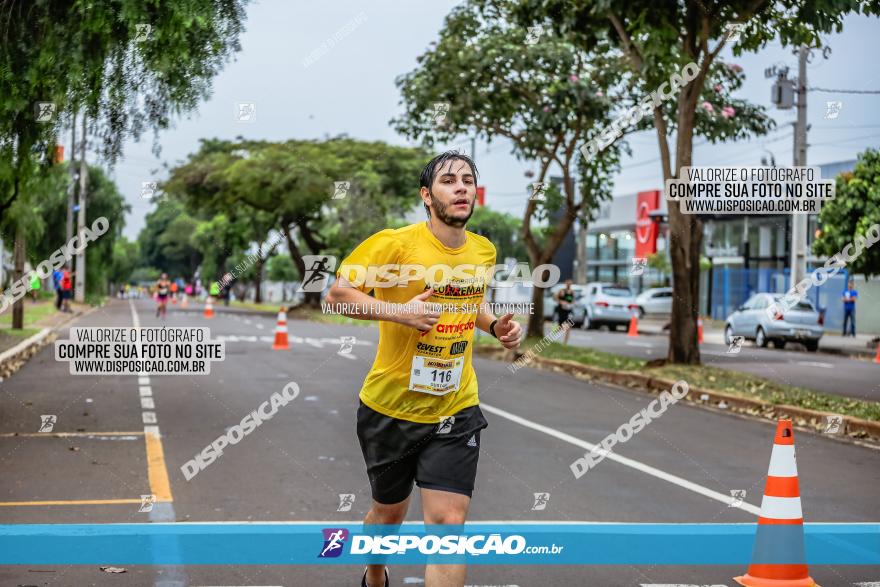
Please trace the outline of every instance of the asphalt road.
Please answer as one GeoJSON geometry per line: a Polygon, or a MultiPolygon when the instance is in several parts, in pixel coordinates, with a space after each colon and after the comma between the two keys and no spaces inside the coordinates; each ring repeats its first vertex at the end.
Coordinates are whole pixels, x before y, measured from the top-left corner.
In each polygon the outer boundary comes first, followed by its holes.
{"type": "MultiPolygon", "coordinates": [[[[270,351],[274,319],[220,314],[208,322],[196,312],[170,312],[168,326],[211,326],[212,336],[226,339],[227,357],[205,376],[152,376],[146,386],[134,376],[72,376],[47,347],[0,388],[0,523],[125,523],[142,522],[361,521],[370,503],[369,488],[354,427],[358,388],[372,361],[379,332],[374,327],[338,326],[291,320],[292,350],[270,351]],[[299,383],[301,395],[188,482],[179,469],[183,464],[291,380],[299,383]],[[140,495],[161,492],[165,470],[169,502],[156,504],[152,513],[139,513],[140,495]],[[158,425],[164,464],[159,471],[144,435],[158,425]],[[58,415],[54,431],[71,436],[36,435],[42,414],[58,415]],[[339,336],[354,336],[358,340],[347,357],[339,355],[339,336]],[[350,512],[337,512],[341,492],[356,495],[350,512]]],[[[568,465],[585,452],[560,434],[596,444],[649,402],[650,396],[525,367],[512,374],[502,362],[475,359],[482,405],[489,425],[482,437],[478,480],[468,519],[552,522],[755,522],[755,515],[694,490],[694,486],[728,496],[731,490],[747,490],[745,504],[760,505],[774,431],[773,424],[681,405],[674,407],[614,452],[639,462],[635,467],[608,459],[577,480],[568,465]],[[648,466],[697,484],[689,488],[650,474],[648,466]],[[536,492],[551,493],[545,510],[532,511],[536,492]]],[[[88,566],[17,566],[0,568],[0,585],[163,585],[217,585],[358,586],[361,566],[127,566],[125,574],[109,574],[88,566]]],[[[797,456],[806,522],[876,522],[880,452],[815,434],[797,431],[797,456]]],[[[636,586],[644,584],[735,585],[731,578],[746,569],[723,566],[472,566],[468,570],[469,585],[569,586],[636,586]]],[[[880,580],[880,567],[813,565],[810,574],[825,587],[880,580]]],[[[77,326],[131,326],[134,318],[128,302],[116,301],[78,321],[77,326]]],[[[424,575],[421,566],[392,567],[392,585],[419,584],[424,575]]],[[[141,326],[157,325],[150,299],[133,302],[141,326]]],[[[414,499],[407,520],[420,521],[420,502],[414,499]]],[[[588,335],[626,342],[620,335],[592,333],[588,335]]]]}
{"type": "MultiPolygon", "coordinates": [[[[728,345],[705,342],[701,345],[701,356],[704,364],[761,376],[775,381],[831,394],[875,401],[880,401],[880,366],[869,360],[836,355],[812,353],[791,348],[779,349],[756,347],[751,341],[744,341],[739,353],[730,353],[728,345]]],[[[666,358],[669,338],[665,335],[641,335],[635,339],[621,331],[585,330],[573,329],[570,336],[570,344],[594,348],[603,351],[635,358],[648,359],[666,358]]]]}

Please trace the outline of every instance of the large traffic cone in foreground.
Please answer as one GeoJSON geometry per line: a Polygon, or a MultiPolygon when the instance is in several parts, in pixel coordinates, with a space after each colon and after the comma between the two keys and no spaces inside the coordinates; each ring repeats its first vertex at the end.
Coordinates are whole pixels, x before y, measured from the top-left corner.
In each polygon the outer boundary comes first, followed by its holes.
{"type": "Polygon", "coordinates": [[[286,310],[282,307],[279,311],[277,319],[277,323],[275,333],[275,340],[272,349],[275,350],[289,350],[287,325],[286,324],[286,310]]]}
{"type": "Polygon", "coordinates": [[[212,302],[212,298],[208,295],[206,302],[204,313],[204,318],[213,318],[214,314],[212,302]]]}
{"type": "Polygon", "coordinates": [[[697,332],[698,344],[702,344],[703,342],[703,323],[702,318],[698,316],[697,323],[697,332]]]}
{"type": "Polygon", "coordinates": [[[636,313],[633,313],[630,320],[629,325],[628,332],[628,336],[633,337],[638,337],[638,318],[636,313]]]}
{"type": "Polygon", "coordinates": [[[758,529],[751,562],[747,574],[733,578],[740,584],[749,587],[819,587],[809,575],[805,559],[803,521],[797,471],[794,440],[791,420],[781,418],[778,422],[758,524],[758,529]]]}

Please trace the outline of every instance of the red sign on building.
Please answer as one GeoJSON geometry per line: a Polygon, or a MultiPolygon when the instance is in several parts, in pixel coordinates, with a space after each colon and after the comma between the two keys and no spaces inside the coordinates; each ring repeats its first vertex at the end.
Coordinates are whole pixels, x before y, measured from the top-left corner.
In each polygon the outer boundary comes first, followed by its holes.
{"type": "Polygon", "coordinates": [[[477,205],[484,206],[485,204],[485,186],[477,186],[476,190],[477,200],[477,205]]]}
{"type": "Polygon", "coordinates": [[[660,190],[638,192],[637,202],[636,221],[636,241],[635,256],[641,258],[656,253],[657,247],[656,248],[658,227],[649,214],[658,209],[660,200],[660,190]]]}

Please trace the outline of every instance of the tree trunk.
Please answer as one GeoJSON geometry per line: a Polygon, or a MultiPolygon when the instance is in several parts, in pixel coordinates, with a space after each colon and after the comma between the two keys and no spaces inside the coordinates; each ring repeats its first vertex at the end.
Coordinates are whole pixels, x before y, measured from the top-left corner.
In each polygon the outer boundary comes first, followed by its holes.
{"type": "MultiPolygon", "coordinates": [[[[14,264],[13,283],[24,278],[25,250],[25,234],[20,224],[16,231],[14,243],[14,264]]],[[[24,305],[26,296],[23,296],[13,304],[12,325],[12,329],[23,329],[24,313],[24,305]]]]}
{"type": "Polygon", "coordinates": [[[258,256],[256,263],[256,273],[254,282],[255,288],[255,303],[260,304],[262,301],[261,286],[264,261],[261,255],[258,256]]]}
{"type": "MultiPolygon", "coordinates": [[[[306,269],[305,264],[298,246],[291,235],[290,230],[292,226],[285,225],[284,231],[288,246],[289,253],[294,264],[300,276],[300,282],[302,283],[306,276],[306,269]]],[[[321,292],[304,292],[305,304],[315,308],[320,307],[321,296],[321,292]]]]}
{"type": "Polygon", "coordinates": [[[532,293],[533,313],[529,316],[527,330],[527,336],[538,336],[543,337],[544,317],[543,303],[544,299],[544,288],[532,287],[532,293]]]}
{"type": "MultiPolygon", "coordinates": [[[[694,214],[681,214],[678,202],[669,202],[669,242],[673,281],[672,319],[670,325],[667,360],[671,363],[686,364],[700,364],[701,360],[697,334],[697,323],[699,304],[700,253],[702,237],[702,223],[694,214]]],[[[697,100],[693,93],[696,86],[691,85],[679,100],[679,114],[676,153],[676,165],[672,173],[674,177],[679,175],[682,167],[690,166],[692,162],[693,134],[695,110],[688,102],[697,100]]]]}

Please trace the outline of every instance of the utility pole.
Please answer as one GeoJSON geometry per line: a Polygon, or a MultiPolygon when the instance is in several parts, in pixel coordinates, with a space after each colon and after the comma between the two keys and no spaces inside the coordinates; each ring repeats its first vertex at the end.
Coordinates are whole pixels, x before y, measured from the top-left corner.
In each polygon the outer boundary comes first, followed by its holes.
{"type": "MultiPolygon", "coordinates": [[[[82,231],[86,223],[86,204],[87,196],[86,192],[87,182],[86,145],[86,125],[87,115],[84,114],[82,120],[82,133],[80,163],[79,186],[79,206],[77,218],[77,234],[82,235],[82,231]]],[[[82,250],[76,257],[75,270],[75,300],[81,303],[85,302],[86,270],[86,250],[82,250]]]]}
{"type": "Polygon", "coordinates": [[[70,181],[68,185],[67,196],[66,237],[65,243],[70,242],[73,235],[73,210],[75,202],[76,166],[75,168],[76,158],[76,112],[74,111],[71,118],[71,139],[69,168],[70,176],[70,181]]]}
{"type": "MultiPolygon", "coordinates": [[[[798,50],[798,72],[796,96],[796,121],[794,125],[794,155],[793,162],[794,166],[807,166],[807,63],[809,51],[806,45],[801,45],[798,50]]],[[[792,287],[804,278],[806,272],[807,214],[792,214],[791,248],[790,255],[790,287],[792,287]]]]}

